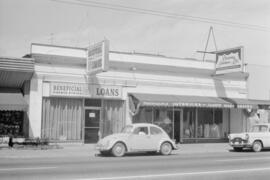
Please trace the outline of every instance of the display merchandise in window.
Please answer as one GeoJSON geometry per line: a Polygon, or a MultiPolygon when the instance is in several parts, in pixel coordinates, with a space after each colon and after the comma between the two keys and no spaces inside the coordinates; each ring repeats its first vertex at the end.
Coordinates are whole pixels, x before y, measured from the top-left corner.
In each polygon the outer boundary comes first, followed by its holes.
{"type": "Polygon", "coordinates": [[[22,136],[23,134],[23,112],[21,111],[0,111],[0,136],[7,136],[11,135],[16,136],[22,136]]]}
{"type": "Polygon", "coordinates": [[[198,123],[197,134],[198,138],[223,138],[222,129],[225,124],[223,124],[222,115],[222,110],[220,109],[199,109],[198,112],[198,123]]]}
{"type": "Polygon", "coordinates": [[[196,118],[195,113],[196,113],[195,108],[185,108],[184,111],[183,128],[183,132],[184,138],[194,138],[195,136],[195,119],[196,121],[195,116],[196,118]]]}

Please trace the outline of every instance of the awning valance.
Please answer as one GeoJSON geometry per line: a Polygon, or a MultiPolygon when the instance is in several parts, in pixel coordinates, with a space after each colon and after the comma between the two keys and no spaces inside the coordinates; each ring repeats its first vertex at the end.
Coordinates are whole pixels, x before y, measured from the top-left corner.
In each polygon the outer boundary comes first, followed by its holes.
{"type": "Polygon", "coordinates": [[[23,95],[19,92],[0,92],[0,110],[13,111],[26,111],[28,106],[26,102],[23,97],[23,95]]]}
{"type": "Polygon", "coordinates": [[[235,106],[229,102],[217,97],[212,97],[194,96],[190,96],[170,95],[150,94],[132,94],[133,97],[137,99],[140,103],[140,106],[150,106],[171,107],[191,107],[220,108],[232,108],[235,106]]]}
{"type": "Polygon", "coordinates": [[[222,98],[225,100],[229,102],[230,102],[235,105],[236,108],[243,109],[258,109],[259,107],[257,102],[247,99],[233,98],[222,98]]]}

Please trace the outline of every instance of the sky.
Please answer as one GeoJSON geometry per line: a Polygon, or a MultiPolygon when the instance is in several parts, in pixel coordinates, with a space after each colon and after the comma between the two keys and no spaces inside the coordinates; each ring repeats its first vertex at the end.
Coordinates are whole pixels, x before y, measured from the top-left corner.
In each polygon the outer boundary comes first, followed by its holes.
{"type": "MultiPolygon", "coordinates": [[[[139,52],[165,55],[174,57],[202,59],[202,54],[197,52],[199,50],[204,50],[207,40],[208,33],[211,26],[213,27],[216,42],[218,50],[236,47],[240,46],[244,46],[244,59],[246,63],[261,65],[270,65],[270,0],[264,0],[165,0],[100,0],[95,2],[105,3],[164,12],[187,16],[192,16],[202,18],[218,19],[219,22],[223,21],[260,26],[264,28],[245,28],[238,26],[226,26],[212,22],[192,21],[181,16],[177,18],[171,18],[140,13],[136,13],[90,6],[71,4],[73,2],[86,4],[88,0],[0,0],[0,56],[4,56],[21,57],[30,52],[31,43],[39,43],[78,47],[86,47],[107,38],[110,42],[110,50],[116,51],[133,52],[139,52]]],[[[213,36],[210,36],[208,51],[215,50],[214,45],[213,36]]],[[[209,54],[206,58],[212,58],[209,54]]]]}

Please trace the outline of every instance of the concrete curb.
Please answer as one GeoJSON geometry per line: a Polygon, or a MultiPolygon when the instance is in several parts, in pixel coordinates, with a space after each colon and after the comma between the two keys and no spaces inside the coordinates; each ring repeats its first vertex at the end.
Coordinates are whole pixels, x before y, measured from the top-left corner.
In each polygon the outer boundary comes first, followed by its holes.
{"type": "MultiPolygon", "coordinates": [[[[41,158],[72,157],[85,157],[94,156],[99,153],[99,152],[95,150],[95,144],[84,144],[80,145],[76,144],[78,145],[65,145],[59,146],[62,148],[50,149],[19,149],[13,148],[14,149],[5,148],[1,148],[0,146],[0,158],[41,158]]],[[[180,144],[180,149],[173,151],[173,154],[191,154],[212,153],[218,153],[227,152],[231,149],[228,143],[214,143],[210,144],[206,143],[208,144],[180,144]]]]}

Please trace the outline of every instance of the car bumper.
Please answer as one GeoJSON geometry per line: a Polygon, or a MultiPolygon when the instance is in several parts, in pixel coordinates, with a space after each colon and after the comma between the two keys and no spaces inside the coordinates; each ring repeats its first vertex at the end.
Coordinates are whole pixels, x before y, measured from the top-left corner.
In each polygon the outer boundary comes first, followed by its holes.
{"type": "Polygon", "coordinates": [[[110,149],[104,145],[100,144],[97,144],[95,148],[96,150],[101,151],[107,151],[110,149]]]}
{"type": "Polygon", "coordinates": [[[251,146],[253,145],[248,142],[229,142],[229,145],[233,147],[240,147],[244,148],[253,147],[251,146]]]}
{"type": "Polygon", "coordinates": [[[175,150],[181,149],[180,148],[180,144],[175,144],[173,148],[175,150]]]}

